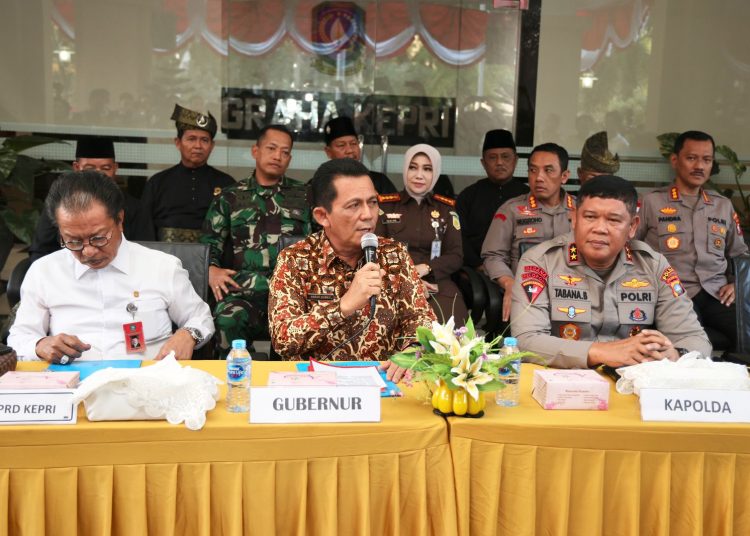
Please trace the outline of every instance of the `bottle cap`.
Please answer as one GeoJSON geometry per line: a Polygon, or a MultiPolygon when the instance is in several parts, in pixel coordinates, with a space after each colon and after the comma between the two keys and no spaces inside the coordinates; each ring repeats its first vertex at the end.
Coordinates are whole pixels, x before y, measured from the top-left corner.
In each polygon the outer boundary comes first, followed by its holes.
{"type": "Polygon", "coordinates": [[[517,346],[518,342],[516,338],[512,337],[505,337],[504,340],[504,345],[507,346],[517,346]]]}
{"type": "Polygon", "coordinates": [[[246,341],[242,339],[237,339],[232,341],[232,348],[235,349],[246,349],[246,341]]]}

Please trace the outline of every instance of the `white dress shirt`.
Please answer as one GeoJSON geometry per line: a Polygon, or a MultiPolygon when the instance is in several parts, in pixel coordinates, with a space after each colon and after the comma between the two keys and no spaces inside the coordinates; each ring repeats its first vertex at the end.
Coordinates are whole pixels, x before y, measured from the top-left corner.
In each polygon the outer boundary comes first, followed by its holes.
{"type": "Polygon", "coordinates": [[[88,360],[117,359],[152,359],[172,333],[172,326],[197,328],[207,341],[215,331],[209,306],[197,295],[191,284],[187,272],[176,257],[127,241],[123,235],[117,254],[110,264],[100,269],[93,269],[79,262],[70,250],[64,249],[41,258],[30,266],[22,284],[20,305],[8,338],[8,344],[14,348],[21,360],[39,360],[35,350],[37,342],[45,336],[63,333],[75,336],[92,347],[79,359],[88,360]],[[147,351],[143,353],[126,353],[123,324],[142,321],[147,351]],[[131,303],[137,308],[133,316],[126,308],[131,303]]]}

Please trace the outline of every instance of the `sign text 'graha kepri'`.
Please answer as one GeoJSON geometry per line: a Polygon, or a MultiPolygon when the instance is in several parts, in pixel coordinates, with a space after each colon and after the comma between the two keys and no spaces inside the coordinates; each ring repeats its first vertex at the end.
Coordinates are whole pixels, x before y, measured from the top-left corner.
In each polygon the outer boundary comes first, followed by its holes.
{"type": "Polygon", "coordinates": [[[357,131],[364,135],[366,143],[380,143],[380,136],[388,135],[390,145],[413,145],[416,139],[438,147],[452,147],[454,143],[455,119],[456,107],[453,99],[432,97],[418,97],[387,95],[365,95],[223,88],[222,93],[222,131],[231,139],[256,139],[260,129],[269,124],[282,124],[295,132],[297,141],[323,141],[322,128],[329,119],[339,116],[352,117],[357,131]]]}

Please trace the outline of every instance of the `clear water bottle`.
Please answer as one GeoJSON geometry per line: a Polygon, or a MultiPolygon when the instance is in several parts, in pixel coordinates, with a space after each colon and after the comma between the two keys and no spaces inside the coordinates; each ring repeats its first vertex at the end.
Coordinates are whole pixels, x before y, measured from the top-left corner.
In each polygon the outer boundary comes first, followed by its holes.
{"type": "MultiPolygon", "coordinates": [[[[521,360],[517,359],[512,361],[499,371],[501,378],[505,385],[505,389],[501,389],[496,392],[496,404],[500,406],[509,407],[518,406],[520,401],[520,393],[519,384],[521,360]]],[[[500,353],[504,356],[519,352],[517,344],[517,339],[513,337],[506,337],[504,340],[504,345],[500,353]]]]}
{"type": "Polygon", "coordinates": [[[227,391],[226,404],[228,412],[240,413],[249,411],[249,394],[252,366],[252,359],[246,347],[246,340],[232,340],[232,348],[229,353],[226,360],[227,372],[227,391]]]}

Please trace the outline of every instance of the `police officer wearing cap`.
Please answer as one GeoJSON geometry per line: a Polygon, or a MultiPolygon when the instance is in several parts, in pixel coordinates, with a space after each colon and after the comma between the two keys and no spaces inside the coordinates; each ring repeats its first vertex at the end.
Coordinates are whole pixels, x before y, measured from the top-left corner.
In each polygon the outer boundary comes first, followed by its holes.
{"type": "Polygon", "coordinates": [[[177,131],[175,144],[181,155],[180,163],[156,174],[146,183],[142,199],[144,208],[151,217],[158,241],[197,242],[200,236],[202,226],[208,207],[214,196],[218,195],[223,188],[236,183],[231,176],[208,165],[207,162],[214,147],[214,138],[217,131],[217,122],[210,113],[204,114],[184,108],[176,104],[171,119],[175,120],[177,131]]]}
{"type": "Polygon", "coordinates": [[[734,350],[737,342],[735,287],[732,275],[729,271],[731,258],[748,252],[739,222],[730,200],[713,191],[704,188],[713,168],[715,146],[713,138],[704,132],[688,130],[677,137],[670,160],[675,173],[675,181],[671,184],[644,195],[641,210],[641,223],[636,236],[665,255],[680,276],[701,322],[707,329],[715,345],[734,350]]]}
{"type": "MultiPolygon", "coordinates": [[[[97,171],[116,183],[118,167],[115,156],[114,144],[110,138],[94,136],[86,136],[78,140],[76,147],[75,160],[72,164],[74,171],[97,171]]],[[[129,240],[144,241],[154,240],[153,227],[147,214],[142,208],[141,201],[124,191],[124,215],[123,228],[124,234],[129,240]]],[[[42,257],[60,249],[60,241],[57,227],[50,218],[46,211],[42,211],[29,250],[29,256],[32,263],[42,257]]]]}
{"type": "Polygon", "coordinates": [[[483,266],[481,254],[482,246],[493,217],[502,204],[512,198],[526,194],[529,190],[528,186],[513,176],[518,160],[515,143],[511,132],[503,129],[487,131],[483,142],[481,163],[487,174],[486,178],[480,180],[463,190],[457,198],[456,209],[460,218],[464,257],[464,263],[470,267],[479,268],[483,266]]]}
{"type": "Polygon", "coordinates": [[[577,174],[581,185],[595,176],[604,175],[611,175],[617,173],[620,167],[620,162],[619,155],[611,153],[608,147],[608,139],[606,131],[600,131],[587,138],[582,149],[581,156],[580,165],[577,170],[577,174]]]}
{"type": "Polygon", "coordinates": [[[652,360],[675,359],[691,350],[710,356],[711,345],[697,318],[680,278],[667,259],[643,242],[633,240],[639,221],[636,190],[627,180],[613,176],[600,176],[587,181],[579,192],[572,232],[548,240],[526,252],[519,263],[512,292],[512,334],[518,338],[520,348],[537,354],[550,366],[562,368],[586,368],[603,364],[615,367],[652,360]]]}
{"type": "Polygon", "coordinates": [[[488,276],[502,288],[504,293],[503,301],[502,320],[509,321],[511,308],[511,291],[519,259],[524,251],[533,245],[570,231],[570,220],[575,210],[575,199],[563,190],[562,185],[566,183],[569,177],[568,164],[568,152],[562,147],[553,143],[545,143],[534,148],[529,158],[528,173],[531,192],[508,201],[498,210],[493,219],[482,248],[482,255],[488,276]]]}
{"type": "MultiPolygon", "coordinates": [[[[361,149],[359,143],[358,134],[351,118],[344,116],[339,116],[328,121],[324,127],[324,133],[325,145],[324,150],[329,159],[351,158],[355,160],[361,160],[361,149]]],[[[396,188],[389,178],[384,174],[374,171],[369,171],[369,175],[375,187],[376,191],[380,194],[385,194],[398,192],[396,188]]]]}

